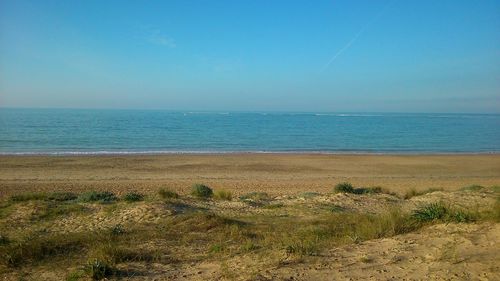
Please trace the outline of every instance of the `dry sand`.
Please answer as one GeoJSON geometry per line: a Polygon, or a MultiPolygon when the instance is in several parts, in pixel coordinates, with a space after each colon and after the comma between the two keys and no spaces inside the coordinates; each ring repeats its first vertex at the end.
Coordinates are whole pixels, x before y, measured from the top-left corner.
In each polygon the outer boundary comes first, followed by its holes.
{"type": "Polygon", "coordinates": [[[213,155],[157,155],[121,156],[0,156],[0,197],[20,192],[35,191],[69,190],[77,192],[92,189],[113,191],[119,194],[132,190],[153,194],[159,187],[168,187],[183,193],[187,193],[191,184],[199,182],[207,184],[216,189],[225,189],[230,190],[237,195],[252,191],[263,191],[272,195],[295,194],[306,191],[323,192],[330,191],[333,185],[339,182],[348,181],[358,186],[380,186],[396,192],[402,193],[411,188],[422,189],[437,187],[447,190],[454,190],[466,185],[477,184],[486,186],[500,185],[500,155],[355,155],[282,154],[217,154],[213,155]]]}

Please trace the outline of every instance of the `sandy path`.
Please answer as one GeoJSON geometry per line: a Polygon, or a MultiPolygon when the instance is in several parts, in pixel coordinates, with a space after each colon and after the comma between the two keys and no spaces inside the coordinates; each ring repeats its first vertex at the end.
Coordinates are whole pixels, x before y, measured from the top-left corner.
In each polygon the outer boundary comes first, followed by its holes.
{"type": "Polygon", "coordinates": [[[251,191],[264,191],[275,195],[282,194],[292,194],[305,191],[328,192],[336,182],[349,181],[356,185],[366,186],[379,185],[397,192],[403,192],[410,188],[420,189],[434,187],[453,189],[472,184],[491,185],[500,185],[500,155],[331,155],[296,154],[221,154],[217,155],[158,155],[124,156],[0,156],[0,197],[19,192],[29,191],[66,190],[80,191],[92,189],[104,189],[122,193],[131,189],[147,193],[154,192],[161,187],[170,187],[186,193],[192,183],[203,182],[216,188],[224,188],[239,194],[251,191]]]}

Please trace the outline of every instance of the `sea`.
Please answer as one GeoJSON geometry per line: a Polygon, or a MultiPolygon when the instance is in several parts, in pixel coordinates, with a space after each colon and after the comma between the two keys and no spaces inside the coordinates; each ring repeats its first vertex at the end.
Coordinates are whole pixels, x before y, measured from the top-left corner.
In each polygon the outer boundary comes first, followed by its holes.
{"type": "Polygon", "coordinates": [[[252,112],[213,112],[191,111],[88,109],[22,109],[0,108],[0,154],[8,155],[12,154],[27,155],[35,154],[62,155],[202,153],[324,153],[341,154],[346,153],[401,154],[494,153],[500,153],[500,114],[370,113],[336,113],[252,112]]]}

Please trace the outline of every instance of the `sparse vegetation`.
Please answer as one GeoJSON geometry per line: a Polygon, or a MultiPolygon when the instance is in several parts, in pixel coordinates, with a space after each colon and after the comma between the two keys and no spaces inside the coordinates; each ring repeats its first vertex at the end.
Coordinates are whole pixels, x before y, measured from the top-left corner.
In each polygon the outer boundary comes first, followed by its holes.
{"type": "Polygon", "coordinates": [[[178,194],[175,192],[168,189],[163,188],[159,190],[158,193],[162,199],[175,199],[179,198],[179,194],[178,194]]]}
{"type": "Polygon", "coordinates": [[[306,199],[307,199],[313,198],[322,194],[315,192],[304,192],[300,194],[299,193],[299,197],[306,199]]]}
{"type": "Polygon", "coordinates": [[[0,233],[0,245],[4,245],[9,243],[9,239],[4,235],[1,235],[0,233]]]}
{"type": "Polygon", "coordinates": [[[10,197],[10,201],[15,202],[21,202],[35,200],[46,200],[47,198],[47,194],[45,193],[24,193],[20,194],[13,195],[10,197]]]}
{"type": "Polygon", "coordinates": [[[77,195],[74,193],[68,192],[64,192],[42,193],[34,193],[30,192],[28,193],[24,193],[13,195],[10,197],[10,201],[13,202],[20,202],[41,200],[46,201],[71,201],[77,199],[77,195]]]}
{"type": "Polygon", "coordinates": [[[117,198],[114,193],[106,191],[102,192],[92,191],[88,192],[86,192],[79,195],[78,197],[78,201],[83,202],[93,202],[108,203],[113,202],[117,200],[117,198]]]}
{"type": "MultiPolygon", "coordinates": [[[[169,201],[161,206],[161,210],[176,210],[163,219],[145,222],[109,224],[105,227],[64,233],[56,233],[48,231],[38,231],[48,220],[63,215],[74,215],[87,208],[99,208],[99,216],[120,213],[120,208],[134,209],[149,203],[133,205],[121,203],[106,205],[91,204],[112,196],[106,193],[97,195],[93,193],[74,199],[69,195],[46,196],[44,200],[37,199],[33,202],[15,203],[10,199],[5,201],[8,208],[16,207],[33,208],[32,219],[25,225],[30,229],[34,224],[37,228],[27,231],[2,226],[0,238],[0,267],[13,271],[29,266],[45,266],[49,268],[51,263],[72,265],[68,280],[77,280],[84,275],[95,280],[119,276],[128,263],[151,263],[192,262],[193,259],[200,260],[213,255],[223,262],[239,254],[258,256],[285,256],[292,259],[304,260],[309,256],[321,255],[325,249],[412,232],[424,226],[437,223],[465,223],[485,220],[498,221],[500,217],[500,198],[489,210],[472,212],[448,205],[442,202],[425,204],[412,211],[403,212],[396,204],[385,211],[379,209],[366,211],[350,206],[348,202],[323,201],[323,197],[305,201],[295,198],[272,198],[266,193],[254,192],[239,197],[246,202],[263,202],[260,208],[246,208],[252,210],[250,214],[244,213],[234,215],[233,211],[225,213],[216,208],[227,205],[220,202],[195,200],[188,198],[169,201]],[[285,208],[279,211],[264,211],[279,208],[285,208]]],[[[372,256],[359,256],[359,261],[365,263],[375,262],[372,256]]],[[[221,200],[229,196],[216,191],[214,197],[221,200]]],[[[380,192],[377,187],[361,194],[380,192]]],[[[339,200],[337,196],[328,195],[330,200],[339,200]]],[[[357,197],[356,202],[369,198],[357,197]]],[[[12,215],[8,213],[4,216],[8,218],[12,215]]],[[[161,198],[173,198],[169,195],[161,198]]],[[[122,200],[127,201],[126,194],[122,200]]],[[[35,195],[30,198],[41,198],[35,195]]]]}
{"type": "Polygon", "coordinates": [[[91,278],[94,280],[102,280],[113,275],[114,271],[112,267],[107,264],[106,262],[96,259],[93,260],[88,262],[87,267],[86,265],[86,270],[91,278]]]}
{"type": "Polygon", "coordinates": [[[248,200],[257,201],[267,201],[271,199],[269,195],[267,193],[261,192],[250,192],[252,193],[248,193],[239,197],[240,200],[244,201],[248,200]]]}
{"type": "Polygon", "coordinates": [[[191,194],[196,197],[201,198],[209,198],[213,196],[213,192],[211,188],[203,184],[195,184],[192,186],[192,190],[191,194]]]}
{"type": "Polygon", "coordinates": [[[468,185],[470,186],[466,186],[460,189],[460,190],[465,191],[478,191],[484,189],[484,187],[480,185],[468,185]]]}
{"type": "Polygon", "coordinates": [[[222,200],[231,201],[232,199],[232,193],[230,191],[222,190],[216,190],[214,194],[214,198],[218,200],[222,200]]]}
{"type": "Polygon", "coordinates": [[[268,204],[263,206],[263,208],[268,209],[278,209],[284,207],[284,204],[282,203],[274,203],[272,204],[268,204]]]}
{"type": "Polygon", "coordinates": [[[48,194],[47,198],[48,200],[57,201],[72,201],[76,199],[77,199],[78,196],[74,193],[70,192],[56,192],[48,194]]]}
{"type": "Polygon", "coordinates": [[[406,192],[403,198],[405,199],[409,199],[416,196],[419,196],[431,193],[438,191],[442,191],[444,189],[440,188],[427,188],[429,189],[419,191],[413,188],[406,192]]]}
{"type": "Polygon", "coordinates": [[[131,193],[128,193],[123,196],[123,200],[130,203],[131,202],[135,202],[142,201],[144,199],[144,195],[143,195],[139,193],[133,192],[129,192],[131,193]]]}
{"type": "Polygon", "coordinates": [[[86,210],[85,206],[78,204],[73,203],[57,202],[43,202],[37,205],[36,213],[35,211],[32,216],[32,220],[38,220],[43,219],[47,220],[54,219],[58,217],[66,215],[82,213],[86,210]]]}

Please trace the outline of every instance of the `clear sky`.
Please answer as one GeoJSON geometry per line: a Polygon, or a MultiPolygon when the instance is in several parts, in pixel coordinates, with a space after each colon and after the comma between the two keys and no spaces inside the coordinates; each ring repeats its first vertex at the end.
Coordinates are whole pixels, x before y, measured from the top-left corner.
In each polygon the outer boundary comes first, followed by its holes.
{"type": "Polygon", "coordinates": [[[252,111],[417,112],[459,112],[500,113],[500,1],[421,0],[319,1],[156,1],[152,0],[124,1],[76,1],[0,0],[0,107],[136,108],[141,109],[252,111]]]}

